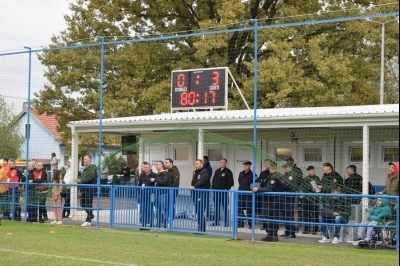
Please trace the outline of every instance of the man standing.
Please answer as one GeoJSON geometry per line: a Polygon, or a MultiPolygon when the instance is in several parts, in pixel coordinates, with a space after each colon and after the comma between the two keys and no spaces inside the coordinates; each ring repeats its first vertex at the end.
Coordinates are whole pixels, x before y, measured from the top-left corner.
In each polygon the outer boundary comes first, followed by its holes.
{"type": "MultiPolygon", "coordinates": [[[[348,177],[345,181],[344,184],[346,188],[350,190],[351,191],[345,191],[349,194],[362,194],[363,186],[363,178],[357,172],[357,167],[354,165],[349,165],[346,170],[348,177]]],[[[371,183],[369,183],[369,189],[368,194],[373,195],[375,194],[375,191],[371,183]]],[[[354,202],[358,202],[359,200],[360,199],[354,198],[354,202]]]]}
{"type": "Polygon", "coordinates": [[[212,177],[212,168],[209,162],[209,157],[207,156],[203,156],[203,166],[204,168],[207,172],[210,178],[212,177]]]}
{"type": "MultiPolygon", "coordinates": [[[[318,210],[318,206],[314,203],[317,201],[315,197],[306,196],[302,198],[303,223],[304,221],[308,224],[303,225],[303,229],[302,234],[307,234],[311,233],[315,236],[318,230],[318,225],[316,224],[319,220],[318,210]],[[310,223],[316,223],[313,225],[308,223],[310,223]],[[312,226],[314,228],[311,230],[312,226]]],[[[311,182],[315,182],[316,185],[320,185],[320,178],[315,175],[315,169],[313,165],[307,166],[308,176],[304,177],[302,189],[304,193],[312,193],[316,192],[312,186],[311,182]]]]}
{"type": "MultiPolygon", "coordinates": [[[[71,188],[70,186],[66,186],[64,190],[65,190],[64,197],[64,205],[63,212],[62,214],[63,218],[69,218],[70,212],[70,208],[71,192],[71,188]]],[[[72,172],[71,160],[68,160],[67,164],[68,166],[68,170],[67,170],[63,180],[66,185],[74,184],[75,182],[73,171],[72,172]]]]}
{"type": "Polygon", "coordinates": [[[49,222],[48,219],[47,211],[46,207],[46,203],[49,190],[48,186],[43,183],[47,183],[47,172],[43,169],[44,167],[42,162],[37,162],[36,167],[36,168],[33,172],[33,179],[32,183],[36,184],[35,187],[37,200],[38,202],[39,218],[39,222],[43,223],[45,222],[49,222]]]}
{"type": "Polygon", "coordinates": [[[333,189],[338,187],[341,188],[343,184],[343,179],[341,175],[333,170],[333,167],[331,163],[328,162],[323,164],[323,175],[321,181],[322,185],[322,189],[324,193],[330,193],[333,189]]]}
{"type": "Polygon", "coordinates": [[[293,165],[292,170],[293,174],[297,176],[302,178],[304,176],[302,170],[298,167],[297,166],[295,163],[293,158],[291,157],[290,156],[287,160],[287,162],[291,163],[293,165]]]}
{"type": "MultiPolygon", "coordinates": [[[[269,159],[266,159],[264,162],[265,170],[261,172],[259,176],[256,181],[258,183],[262,183],[267,179],[270,174],[269,167],[269,162],[268,164],[269,159]]],[[[264,200],[264,195],[257,195],[256,200],[256,207],[258,211],[262,213],[262,208],[264,200]]]]}
{"type": "MultiPolygon", "coordinates": [[[[282,166],[285,170],[285,174],[284,174],[282,179],[283,191],[291,193],[299,191],[299,187],[302,180],[302,176],[297,176],[301,173],[298,171],[293,171],[293,165],[289,162],[282,166]]],[[[284,214],[284,221],[294,222],[294,209],[296,196],[284,195],[282,203],[282,210],[284,214]]],[[[296,238],[296,227],[294,223],[285,223],[285,232],[282,236],[286,238],[296,238]]]]}
{"type": "Polygon", "coordinates": [[[174,192],[172,198],[170,199],[172,202],[173,210],[171,219],[172,221],[175,216],[176,202],[177,195],[178,197],[179,189],[178,191],[180,180],[180,173],[177,167],[173,164],[173,160],[170,158],[166,158],[164,162],[164,165],[168,172],[169,187],[177,188],[173,190],[175,191],[174,192]]]}
{"type": "Polygon", "coordinates": [[[139,178],[138,186],[142,186],[139,199],[141,222],[142,226],[141,230],[145,230],[145,227],[152,227],[154,220],[154,204],[152,200],[153,189],[149,187],[154,187],[156,179],[156,174],[152,170],[151,165],[147,162],[142,162],[142,172],[139,178]],[[143,188],[147,186],[149,188],[143,188]]]}
{"type": "Polygon", "coordinates": [[[128,163],[124,163],[123,167],[122,168],[120,173],[122,181],[122,184],[125,185],[129,185],[130,181],[130,169],[127,164],[128,163]]]}
{"type": "MultiPolygon", "coordinates": [[[[251,169],[252,162],[246,160],[242,163],[243,165],[243,169],[244,169],[239,175],[238,180],[239,186],[238,190],[241,191],[251,191],[250,186],[252,184],[253,180],[253,173],[251,169]]],[[[244,215],[243,213],[245,209],[246,211],[246,216],[251,218],[252,212],[252,196],[253,195],[249,194],[240,193],[239,196],[238,209],[238,213],[239,217],[244,215]]],[[[241,218],[239,218],[238,223],[238,227],[244,227],[244,220],[241,218]]],[[[252,228],[251,219],[249,222],[249,228],[251,229],[252,228]]]]}
{"type": "Polygon", "coordinates": [[[27,222],[37,222],[37,198],[38,194],[36,190],[34,185],[32,184],[34,180],[35,163],[29,161],[28,166],[28,182],[29,182],[28,186],[27,197],[24,198],[27,200],[27,209],[28,217],[27,222]]]}
{"type": "MultiPolygon", "coordinates": [[[[6,214],[6,213],[8,210],[9,196],[8,191],[9,187],[8,184],[0,184],[0,214],[2,213],[6,214]]],[[[7,176],[3,168],[0,165],[0,182],[3,183],[7,183],[7,176]]],[[[0,219],[1,221],[1,217],[0,219]]]]}
{"type": "MultiPolygon", "coordinates": [[[[270,220],[279,220],[279,215],[280,197],[277,195],[267,195],[263,204],[263,215],[262,215],[264,219],[269,219],[270,221],[263,223],[263,228],[267,231],[267,236],[261,239],[262,241],[273,242],[278,241],[278,237],[279,223],[270,220]]],[[[281,182],[282,176],[277,170],[277,166],[276,161],[268,160],[268,166],[270,174],[260,185],[260,187],[253,187],[252,190],[254,193],[259,192],[282,192],[283,190],[281,182]]]]}
{"type": "Polygon", "coordinates": [[[203,166],[203,161],[199,159],[195,161],[195,169],[191,183],[191,186],[188,187],[191,192],[194,205],[197,216],[198,230],[200,232],[205,232],[206,228],[204,213],[208,204],[209,195],[208,191],[202,191],[203,189],[210,190],[210,178],[206,170],[203,166]],[[202,190],[196,190],[200,188],[202,190]]]}
{"type": "MultiPolygon", "coordinates": [[[[14,210],[12,216],[12,218],[16,221],[21,221],[21,209],[19,201],[20,199],[21,193],[23,190],[23,185],[19,184],[10,184],[9,187],[9,192],[11,195],[12,201],[14,204],[14,210]]],[[[21,171],[15,168],[15,162],[14,160],[10,160],[9,164],[9,168],[8,179],[10,183],[14,183],[23,182],[23,176],[21,171]]]]}
{"type": "MultiPolygon", "coordinates": [[[[212,189],[225,190],[229,190],[233,187],[234,183],[233,175],[231,170],[226,167],[227,161],[224,157],[220,161],[220,168],[215,171],[212,184],[212,189]]],[[[229,210],[228,206],[229,200],[229,192],[214,192],[215,221],[215,226],[219,226],[221,211],[222,207],[224,212],[224,217],[225,227],[229,227],[229,210]]]]}
{"type": "Polygon", "coordinates": [[[165,228],[167,227],[168,215],[168,202],[169,190],[165,188],[167,188],[169,184],[168,183],[168,171],[165,169],[164,164],[162,161],[157,161],[156,164],[156,168],[158,172],[156,175],[155,181],[156,183],[156,187],[157,187],[161,188],[155,190],[156,197],[155,195],[156,200],[157,216],[156,214],[157,222],[157,227],[160,228],[165,228]]]}
{"type": "MultiPolygon", "coordinates": [[[[96,187],[92,186],[82,186],[80,190],[81,192],[81,207],[86,211],[87,215],[86,220],[81,226],[86,227],[91,225],[91,220],[94,218],[92,206],[93,202],[93,197],[95,193],[96,187]]],[[[97,183],[97,168],[95,164],[92,164],[92,157],[89,155],[85,155],[83,160],[85,167],[81,175],[79,180],[78,178],[78,183],[83,184],[89,185],[93,185],[97,183]]]]}

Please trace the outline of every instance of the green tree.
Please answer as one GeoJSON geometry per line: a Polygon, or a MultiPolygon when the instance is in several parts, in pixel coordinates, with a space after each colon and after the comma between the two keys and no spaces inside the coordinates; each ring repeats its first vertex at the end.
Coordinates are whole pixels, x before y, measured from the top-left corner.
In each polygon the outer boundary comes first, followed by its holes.
{"type": "MultiPolygon", "coordinates": [[[[238,28],[251,25],[250,19],[258,19],[260,25],[270,25],[289,22],[306,21],[364,14],[398,11],[398,5],[389,5],[389,0],[375,1],[376,7],[371,7],[371,0],[346,1],[320,0],[299,1],[295,0],[257,0],[246,1],[212,0],[203,1],[147,0],[136,1],[124,0],[79,0],[69,6],[73,14],[65,17],[68,26],[66,30],[53,37],[49,47],[57,47],[92,44],[100,40],[95,36],[104,36],[106,42],[122,40],[142,40],[150,37],[171,35],[179,38],[142,42],[105,44],[105,57],[103,118],[153,114],[170,111],[171,70],[223,66],[228,66],[249,104],[253,106],[254,45],[258,45],[258,108],[379,104],[380,50],[380,27],[365,20],[260,30],[258,43],[254,44],[254,32],[249,30],[194,37],[187,37],[187,33],[238,28]]],[[[70,131],[65,127],[69,121],[99,118],[99,98],[100,46],[85,46],[79,49],[67,49],[43,53],[38,57],[47,68],[45,75],[49,82],[36,96],[32,103],[38,111],[57,115],[64,140],[70,140],[70,131]]],[[[385,58],[390,60],[398,55],[398,23],[388,23],[386,29],[386,41],[385,58]]],[[[232,89],[229,93],[229,109],[246,108],[237,91],[232,89]]],[[[386,70],[387,87],[395,88],[398,80],[386,70]]],[[[97,144],[96,136],[83,135],[81,141],[89,146],[97,144]]],[[[116,143],[114,139],[106,137],[102,143],[116,143]]]]}
{"type": "Polygon", "coordinates": [[[16,115],[14,115],[13,109],[8,106],[5,101],[3,96],[0,95],[0,158],[17,158],[21,156],[22,146],[24,144],[25,140],[20,131],[20,125],[16,115]]]}

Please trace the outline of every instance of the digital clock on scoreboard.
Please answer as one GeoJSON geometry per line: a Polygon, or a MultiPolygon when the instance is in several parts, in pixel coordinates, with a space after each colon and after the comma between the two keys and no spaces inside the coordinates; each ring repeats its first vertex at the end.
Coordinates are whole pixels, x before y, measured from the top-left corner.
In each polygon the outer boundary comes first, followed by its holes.
{"type": "Polygon", "coordinates": [[[224,67],[219,68],[196,69],[188,70],[172,71],[171,102],[171,106],[173,110],[195,109],[218,108],[227,108],[227,92],[228,72],[228,68],[224,67]]]}

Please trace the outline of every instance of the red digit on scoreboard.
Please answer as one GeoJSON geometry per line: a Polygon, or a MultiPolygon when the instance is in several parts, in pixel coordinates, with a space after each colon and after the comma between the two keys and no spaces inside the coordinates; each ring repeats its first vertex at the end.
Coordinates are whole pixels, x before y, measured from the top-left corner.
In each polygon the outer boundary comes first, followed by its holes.
{"type": "Polygon", "coordinates": [[[178,84],[176,84],[178,88],[181,88],[185,87],[186,79],[185,74],[181,73],[177,75],[177,81],[176,83],[178,84]]]}
{"type": "Polygon", "coordinates": [[[220,75],[219,71],[213,71],[212,74],[212,86],[214,86],[219,85],[220,79],[220,75]]]}

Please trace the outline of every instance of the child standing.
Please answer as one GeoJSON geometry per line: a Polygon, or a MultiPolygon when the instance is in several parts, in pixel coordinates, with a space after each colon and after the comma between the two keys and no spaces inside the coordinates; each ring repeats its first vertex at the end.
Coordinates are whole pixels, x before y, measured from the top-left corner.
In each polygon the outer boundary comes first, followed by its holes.
{"type": "MultiPolygon", "coordinates": [[[[52,189],[52,197],[54,209],[54,216],[55,220],[50,223],[52,224],[56,224],[60,225],[63,224],[62,219],[62,201],[61,194],[62,186],[54,185],[52,189]]],[[[62,179],[60,174],[60,170],[54,169],[52,173],[52,183],[55,184],[62,184],[62,179]]]]}

